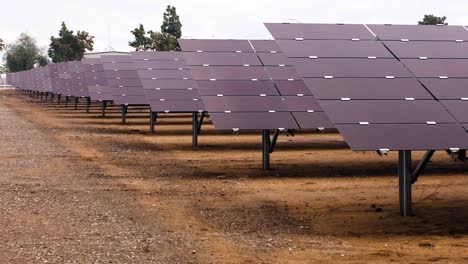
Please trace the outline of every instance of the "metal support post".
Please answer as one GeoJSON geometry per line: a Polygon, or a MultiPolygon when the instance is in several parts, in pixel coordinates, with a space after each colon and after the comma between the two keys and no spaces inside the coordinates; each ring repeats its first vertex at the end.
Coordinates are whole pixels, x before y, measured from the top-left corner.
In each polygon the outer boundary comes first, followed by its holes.
{"type": "Polygon", "coordinates": [[[78,97],[74,97],[74,109],[77,110],[78,109],[78,105],[79,99],[78,97]]]}
{"type": "Polygon", "coordinates": [[[263,132],[262,137],[263,149],[263,153],[262,157],[263,161],[263,170],[269,170],[270,168],[270,130],[268,129],[264,129],[263,132]]]}
{"type": "Polygon", "coordinates": [[[158,113],[156,112],[152,112],[151,110],[150,115],[150,133],[154,133],[155,131],[155,125],[157,118],[158,113]]]}
{"type": "Polygon", "coordinates": [[[412,207],[412,195],[411,172],[411,151],[403,150],[399,150],[399,164],[398,168],[399,178],[399,189],[400,211],[401,216],[413,216],[412,207]]]}
{"type": "Polygon", "coordinates": [[[126,105],[122,105],[121,111],[122,117],[122,124],[126,124],[126,116],[128,112],[128,106],[126,105]]]}
{"type": "Polygon", "coordinates": [[[198,145],[198,133],[199,129],[198,120],[198,112],[193,112],[192,121],[192,145],[193,147],[197,147],[198,145]]]}

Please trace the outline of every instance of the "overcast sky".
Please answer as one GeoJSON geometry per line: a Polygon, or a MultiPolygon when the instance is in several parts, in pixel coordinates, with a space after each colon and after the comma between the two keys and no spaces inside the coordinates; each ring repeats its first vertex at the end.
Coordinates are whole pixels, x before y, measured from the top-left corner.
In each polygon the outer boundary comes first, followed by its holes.
{"type": "Polygon", "coordinates": [[[183,25],[183,36],[193,38],[247,38],[254,39],[271,38],[262,22],[291,22],[295,21],[317,23],[377,23],[414,24],[426,14],[445,15],[449,24],[468,24],[468,0],[462,0],[313,0],[283,0],[279,1],[269,0],[171,0],[57,0],[0,0],[0,36],[7,43],[17,38],[21,32],[27,32],[36,38],[42,47],[48,47],[50,36],[57,35],[61,22],[65,21],[71,30],[85,30],[95,36],[95,51],[101,51],[110,45],[116,50],[129,51],[128,42],[133,37],[129,32],[141,22],[147,29],[160,30],[164,9],[169,4],[176,6],[183,25]]]}

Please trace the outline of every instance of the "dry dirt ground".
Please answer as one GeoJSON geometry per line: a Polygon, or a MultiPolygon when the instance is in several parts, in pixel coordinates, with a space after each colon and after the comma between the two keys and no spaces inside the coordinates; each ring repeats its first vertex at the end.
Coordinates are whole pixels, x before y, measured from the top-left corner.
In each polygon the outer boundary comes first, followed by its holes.
{"type": "MultiPolygon", "coordinates": [[[[438,152],[414,188],[415,217],[401,218],[398,209],[398,180],[396,176],[396,153],[392,152],[388,157],[380,157],[373,153],[352,153],[338,134],[299,133],[294,137],[281,136],[272,157],[272,172],[261,171],[261,133],[242,133],[238,135],[214,130],[211,125],[206,125],[200,138],[200,147],[192,149],[190,117],[186,115],[167,115],[160,119],[154,135],[148,133],[148,111],[131,109],[127,125],[121,125],[119,107],[110,107],[106,118],[100,117],[100,105],[95,104],[88,115],[81,104],[79,110],[45,102],[11,91],[0,91],[0,263],[304,263],[399,263],[468,263],[468,163],[454,162],[444,153],[438,152]]],[[[415,153],[415,160],[421,157],[423,153],[415,153]]]]}

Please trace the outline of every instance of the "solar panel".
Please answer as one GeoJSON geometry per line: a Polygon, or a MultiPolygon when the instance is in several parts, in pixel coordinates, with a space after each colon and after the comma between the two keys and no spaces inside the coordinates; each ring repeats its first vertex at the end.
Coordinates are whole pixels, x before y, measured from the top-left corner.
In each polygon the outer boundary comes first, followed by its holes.
{"type": "Polygon", "coordinates": [[[322,39],[327,40],[372,40],[376,39],[375,36],[370,33],[364,25],[360,24],[312,24],[304,23],[296,24],[282,23],[284,24],[276,23],[267,23],[265,24],[276,40],[283,39],[303,40],[308,39],[318,40],[322,39]]]}
{"type": "Polygon", "coordinates": [[[180,52],[136,52],[131,54],[135,61],[140,79],[145,92],[145,96],[150,105],[153,112],[201,112],[205,111],[205,107],[198,92],[198,88],[187,67],[183,56],[180,52]]]}
{"type": "Polygon", "coordinates": [[[299,80],[295,80],[299,77],[292,67],[288,67],[288,59],[283,55],[274,41],[258,40],[253,41],[241,40],[230,41],[212,40],[180,40],[181,46],[184,51],[184,56],[194,78],[197,82],[204,103],[213,120],[215,127],[222,129],[243,129],[316,128],[331,124],[329,121],[325,124],[326,117],[316,118],[317,122],[303,122],[304,118],[298,123],[295,118],[296,112],[300,112],[304,115],[320,115],[324,113],[310,94],[296,93],[281,94],[276,82],[281,82],[281,87],[287,91],[287,86],[283,82],[295,83],[292,87],[297,91],[301,85],[304,92],[304,84],[299,80]],[[200,43],[208,44],[206,51],[200,43]],[[254,118],[267,118],[260,122],[254,118]],[[250,46],[250,50],[246,47],[250,46]]]}
{"type": "Polygon", "coordinates": [[[82,60],[84,70],[84,74],[88,88],[89,94],[91,100],[104,101],[112,101],[112,90],[109,86],[104,71],[104,67],[100,58],[86,58],[82,60]]]}
{"type": "Polygon", "coordinates": [[[468,41],[468,32],[463,26],[431,25],[418,26],[416,25],[366,25],[379,39],[384,40],[392,40],[427,41],[468,41]]]}
{"type": "Polygon", "coordinates": [[[137,67],[132,56],[128,55],[110,55],[101,57],[107,82],[112,91],[112,97],[115,104],[128,105],[144,105],[148,104],[144,94],[144,90],[137,72],[137,67]]]}
{"type": "Polygon", "coordinates": [[[452,78],[450,79],[428,78],[421,78],[420,80],[424,85],[437,99],[442,100],[461,100],[467,98],[468,100],[468,79],[456,79],[452,78]]]}
{"type": "MultiPolygon", "coordinates": [[[[398,61],[381,41],[371,37],[350,39],[350,35],[355,35],[357,30],[365,30],[373,36],[371,31],[364,26],[352,25],[349,30],[335,25],[326,26],[322,25],[300,24],[289,25],[279,24],[266,24],[278,44],[285,53],[313,95],[317,97],[322,108],[343,135],[353,150],[371,150],[390,149],[397,150],[462,148],[468,146],[468,135],[444,106],[433,97],[431,93],[422,86],[413,74],[423,73],[424,77],[442,77],[442,71],[449,76],[462,76],[466,72],[463,60],[457,61],[456,66],[442,59],[432,60],[416,57],[409,60],[398,61]],[[445,135],[453,136],[452,140],[446,140],[445,135]],[[322,35],[324,29],[327,35],[322,35]],[[320,39],[330,39],[324,42],[320,39]]],[[[456,56],[459,50],[444,53],[435,49],[437,45],[427,46],[415,44],[415,48],[398,43],[394,47],[403,47],[398,52],[410,54],[417,47],[433,56],[456,56]]],[[[422,29],[414,39],[422,39],[426,31],[422,29]]]]}
{"type": "Polygon", "coordinates": [[[425,60],[430,59],[463,59],[461,58],[468,59],[468,54],[467,52],[468,48],[468,42],[459,42],[451,41],[453,42],[439,41],[385,41],[384,43],[393,53],[397,57],[401,59],[406,59],[408,58],[425,60]]]}

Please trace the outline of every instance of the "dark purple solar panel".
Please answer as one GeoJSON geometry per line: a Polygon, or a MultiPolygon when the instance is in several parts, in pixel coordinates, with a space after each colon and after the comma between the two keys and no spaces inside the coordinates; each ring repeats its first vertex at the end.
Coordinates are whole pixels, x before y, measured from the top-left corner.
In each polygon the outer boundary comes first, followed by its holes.
{"type": "Polygon", "coordinates": [[[179,79],[181,80],[186,79],[190,79],[191,75],[189,71],[187,70],[182,70],[174,69],[172,70],[138,70],[137,74],[138,74],[141,79],[179,79]]]}
{"type": "Polygon", "coordinates": [[[404,39],[413,40],[418,40],[439,41],[443,40],[447,41],[464,40],[468,40],[468,31],[464,27],[460,26],[447,26],[425,25],[367,25],[377,36],[380,40],[400,40],[404,39]]]}
{"type": "Polygon", "coordinates": [[[153,61],[135,61],[135,66],[137,70],[146,70],[144,69],[153,70],[157,70],[162,69],[160,70],[169,69],[167,70],[182,69],[187,68],[186,64],[181,60],[176,61],[172,60],[161,60],[157,61],[151,60],[153,61]]]}
{"type": "Polygon", "coordinates": [[[415,76],[420,78],[429,77],[441,77],[443,78],[448,77],[463,78],[468,76],[468,60],[456,59],[431,59],[427,60],[411,59],[403,59],[402,61],[411,71],[415,76]]]}
{"type": "Polygon", "coordinates": [[[254,82],[250,81],[221,81],[198,81],[200,94],[204,96],[209,96],[224,95],[228,96],[259,95],[279,95],[279,94],[273,82],[269,81],[258,81],[254,82]]]}
{"type": "Polygon", "coordinates": [[[300,127],[304,129],[309,128],[333,128],[334,126],[332,122],[330,120],[325,112],[293,112],[293,115],[300,126],[300,127]]]}
{"type": "Polygon", "coordinates": [[[381,149],[398,150],[426,150],[430,149],[439,150],[443,150],[451,148],[457,148],[464,149],[468,148],[468,134],[459,124],[442,124],[436,125],[414,124],[375,124],[370,126],[352,125],[337,125],[337,127],[344,137],[346,141],[353,150],[377,150],[381,149]]]}
{"type": "Polygon", "coordinates": [[[266,26],[275,39],[294,39],[299,38],[321,40],[319,39],[332,40],[351,40],[349,39],[373,40],[377,38],[362,24],[302,24],[304,23],[296,24],[265,23],[266,26]]]}
{"type": "Polygon", "coordinates": [[[299,128],[289,112],[277,112],[273,113],[257,112],[250,112],[246,113],[210,113],[210,117],[217,128],[226,129],[276,129],[280,128],[289,129],[297,129],[299,128]]]}
{"type": "Polygon", "coordinates": [[[205,106],[204,106],[202,101],[201,100],[197,101],[187,100],[176,100],[168,101],[170,100],[163,101],[159,101],[152,99],[150,102],[151,110],[155,112],[192,112],[205,111],[205,106]]]}
{"type": "Polygon", "coordinates": [[[148,101],[151,107],[151,111],[156,112],[195,112],[206,111],[198,91],[198,87],[196,83],[192,78],[190,71],[187,68],[185,60],[181,52],[136,52],[131,54],[136,62],[138,70],[138,74],[144,90],[145,97],[148,101]]]}
{"type": "MultiPolygon", "coordinates": [[[[382,42],[375,39],[361,40],[350,40],[348,32],[344,33],[338,28],[328,27],[336,37],[332,38],[309,38],[313,39],[335,39],[324,41],[309,41],[305,32],[315,32],[323,25],[308,25],[304,24],[288,26],[283,24],[278,24],[268,27],[280,47],[301,77],[305,78],[305,83],[333,122],[354,150],[376,150],[381,149],[410,150],[444,149],[462,147],[457,145],[466,145],[467,134],[454,117],[456,112],[464,112],[463,106],[452,111],[441,104],[420,84],[413,74],[424,77],[446,78],[467,76],[468,68],[464,60],[445,60],[432,58],[455,57],[463,56],[461,47],[465,44],[457,39],[450,40],[447,45],[421,42],[413,45],[414,40],[420,38],[429,31],[436,35],[435,28],[411,27],[412,36],[396,38],[400,42],[388,43],[388,48],[398,55],[413,57],[418,59],[399,61],[388,54],[382,42]],[[449,140],[445,140],[446,135],[454,136],[449,140]],[[452,46],[453,50],[442,50],[452,46]],[[337,41],[336,39],[347,39],[347,41],[337,41]]],[[[445,30],[437,37],[446,36],[451,29],[445,30]]],[[[448,102],[458,105],[462,100],[448,102]]]]}
{"type": "Polygon", "coordinates": [[[202,51],[207,52],[254,52],[248,40],[205,40],[183,39],[179,39],[178,41],[181,47],[182,51],[187,52],[198,52],[202,51]]]}
{"type": "Polygon", "coordinates": [[[465,99],[467,100],[442,100],[441,102],[446,108],[457,120],[458,121],[462,123],[468,123],[468,98],[465,99]]]}
{"type": "Polygon", "coordinates": [[[279,66],[283,67],[286,66],[290,66],[292,65],[287,56],[283,53],[258,53],[258,56],[263,65],[270,66],[279,66]]]}
{"type": "Polygon", "coordinates": [[[347,77],[351,78],[356,77],[366,78],[378,77],[382,78],[387,76],[400,77],[412,77],[411,73],[400,64],[397,60],[389,59],[383,59],[379,60],[371,59],[352,59],[330,58],[309,59],[301,58],[291,58],[290,60],[295,66],[295,68],[301,77],[322,77],[329,76],[342,78],[347,77]]]}
{"type": "Polygon", "coordinates": [[[279,46],[277,44],[275,40],[250,40],[250,42],[253,47],[257,53],[274,53],[281,52],[281,50],[279,46]]]}
{"type": "Polygon", "coordinates": [[[275,84],[277,88],[281,95],[312,95],[311,91],[308,88],[304,83],[303,81],[288,81],[282,80],[284,81],[275,81],[275,84]]]}
{"type": "Polygon", "coordinates": [[[301,41],[277,40],[277,42],[283,52],[288,54],[289,57],[307,57],[312,56],[321,58],[325,57],[332,58],[366,58],[370,57],[385,58],[393,58],[393,56],[380,42],[374,41],[364,41],[342,40],[307,40],[301,41]]]}
{"type": "Polygon", "coordinates": [[[321,100],[321,104],[326,113],[328,113],[332,121],[337,124],[344,124],[351,123],[358,124],[361,122],[367,122],[373,124],[379,123],[380,124],[425,124],[426,122],[447,123],[455,123],[453,117],[445,110],[441,104],[434,100],[405,101],[399,100],[353,100],[349,101],[321,100]]]}
{"type": "Polygon", "coordinates": [[[435,59],[439,58],[446,59],[455,59],[468,58],[468,43],[464,42],[426,41],[411,41],[407,42],[397,41],[386,41],[385,44],[398,58],[408,58],[435,59]]]}
{"type": "Polygon", "coordinates": [[[268,76],[267,76],[263,67],[261,66],[252,66],[248,67],[238,66],[212,66],[208,67],[200,66],[191,66],[191,72],[194,79],[201,80],[269,80],[268,76]]]}
{"type": "Polygon", "coordinates": [[[130,105],[143,105],[148,104],[144,94],[144,90],[137,72],[137,66],[132,55],[113,55],[111,56],[103,56],[102,61],[104,70],[108,85],[112,90],[113,100],[115,104],[130,105]]]}
{"type": "Polygon", "coordinates": [[[86,58],[82,60],[83,66],[85,70],[84,74],[89,93],[91,100],[103,101],[107,101],[112,100],[112,89],[108,85],[106,75],[104,71],[104,67],[102,63],[100,58],[86,58]]]}
{"type": "Polygon", "coordinates": [[[307,112],[319,112],[323,111],[321,107],[317,101],[311,96],[282,96],[282,98],[287,106],[287,109],[292,112],[300,112],[298,111],[307,112]]]}
{"type": "Polygon", "coordinates": [[[311,90],[313,95],[318,99],[331,100],[340,100],[344,98],[368,100],[376,100],[391,99],[396,100],[413,99],[417,100],[422,99],[434,99],[429,92],[414,79],[412,78],[389,79],[381,78],[336,78],[332,79],[318,78],[306,78],[305,82],[311,90]]]}
{"type": "Polygon", "coordinates": [[[464,98],[468,98],[468,79],[447,79],[425,78],[420,79],[425,86],[437,99],[441,100],[460,99],[464,98]]]}
{"type": "Polygon", "coordinates": [[[282,101],[282,98],[278,96],[263,97],[263,96],[208,96],[203,98],[204,103],[209,111],[214,112],[270,112],[270,111],[279,112],[289,111],[286,106],[282,101]]]}
{"type": "Polygon", "coordinates": [[[248,65],[255,66],[262,65],[257,56],[253,53],[243,53],[221,52],[216,53],[210,52],[197,53],[195,52],[189,52],[185,54],[185,61],[187,65],[196,66],[208,65],[217,66],[241,66],[248,65]]]}

